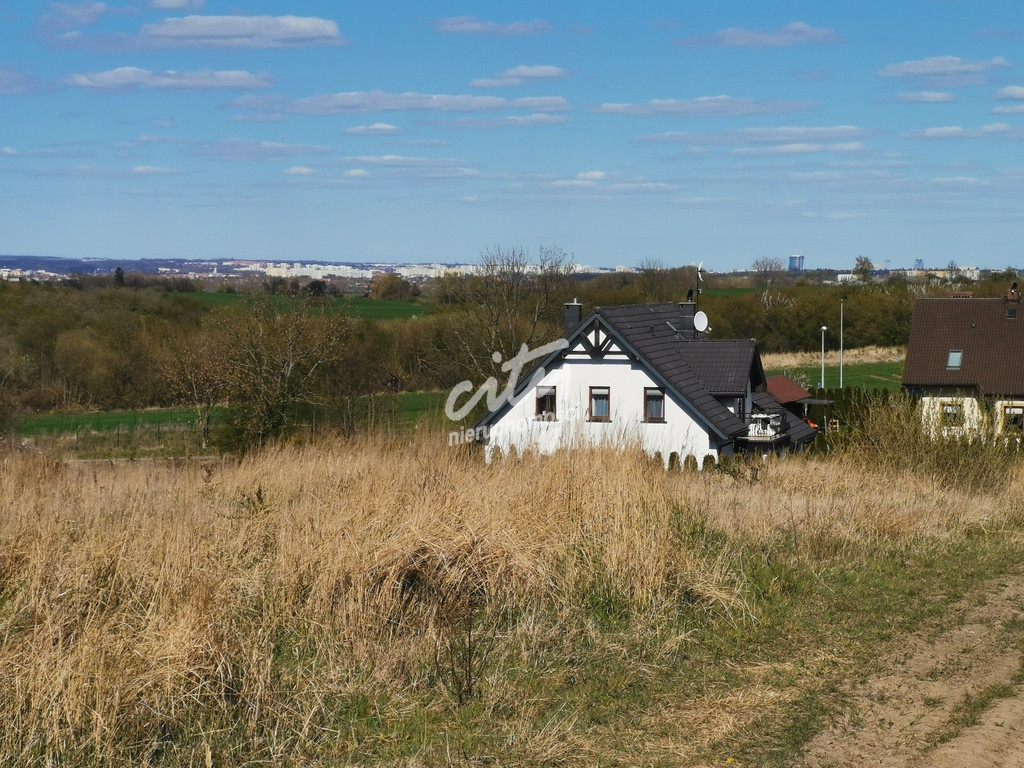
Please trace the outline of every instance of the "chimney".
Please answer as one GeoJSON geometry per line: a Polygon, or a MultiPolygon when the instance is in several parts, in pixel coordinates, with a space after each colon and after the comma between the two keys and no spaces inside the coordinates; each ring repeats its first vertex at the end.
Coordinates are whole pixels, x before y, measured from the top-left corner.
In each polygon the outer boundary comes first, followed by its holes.
{"type": "Polygon", "coordinates": [[[564,337],[567,338],[578,328],[582,320],[582,306],[578,301],[578,299],[574,299],[573,302],[565,304],[565,318],[564,337]]]}
{"type": "Polygon", "coordinates": [[[1008,301],[1020,301],[1020,294],[1017,283],[1018,282],[1014,281],[1011,286],[1007,293],[1006,297],[1008,301]]]}
{"type": "Polygon", "coordinates": [[[688,336],[694,336],[694,318],[696,311],[696,303],[690,300],[679,303],[681,324],[679,330],[681,335],[688,336]]]}

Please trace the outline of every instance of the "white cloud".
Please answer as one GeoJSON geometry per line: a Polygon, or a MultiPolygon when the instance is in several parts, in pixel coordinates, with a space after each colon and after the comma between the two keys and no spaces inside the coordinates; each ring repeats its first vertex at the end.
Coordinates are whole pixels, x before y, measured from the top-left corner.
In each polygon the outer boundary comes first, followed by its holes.
{"type": "Polygon", "coordinates": [[[309,167],[303,166],[293,166],[283,171],[284,174],[289,175],[297,175],[302,176],[315,174],[315,170],[309,167]]]}
{"type": "Polygon", "coordinates": [[[916,131],[906,135],[909,138],[937,139],[958,138],[981,138],[989,136],[1011,134],[1015,130],[1011,125],[1004,123],[992,123],[976,129],[968,129],[961,126],[944,126],[930,127],[920,131],[916,131]]]}
{"type": "Polygon", "coordinates": [[[568,101],[562,97],[526,97],[515,99],[509,103],[512,108],[537,110],[544,111],[557,111],[566,110],[570,108],[568,101]]]}
{"type": "Polygon", "coordinates": [[[866,148],[861,141],[844,143],[825,144],[815,143],[791,143],[768,147],[744,148],[738,148],[732,151],[735,155],[754,156],[789,155],[825,153],[823,152],[853,153],[864,152],[866,148]]]}
{"type": "Polygon", "coordinates": [[[565,76],[565,71],[560,67],[549,65],[520,65],[507,70],[499,75],[502,77],[513,77],[527,79],[542,79],[561,78],[565,76]]]}
{"type": "Polygon", "coordinates": [[[380,91],[362,91],[319,95],[288,101],[277,97],[243,96],[233,101],[230,106],[257,111],[271,117],[287,114],[322,115],[354,114],[393,111],[456,112],[492,112],[504,109],[523,109],[547,111],[565,110],[569,108],[568,102],[562,97],[529,97],[512,100],[494,96],[480,96],[460,94],[429,94],[413,92],[395,93],[380,91]]]}
{"type": "Polygon", "coordinates": [[[990,111],[995,114],[1024,114],[1024,105],[1014,105],[1010,106],[997,106],[990,111]]]}
{"type": "Polygon", "coordinates": [[[939,127],[930,127],[917,134],[925,138],[940,138],[959,137],[965,135],[965,129],[961,126],[941,126],[939,127]]]}
{"type": "Polygon", "coordinates": [[[988,182],[975,177],[970,177],[960,176],[958,177],[937,177],[933,179],[934,184],[945,185],[968,186],[980,186],[987,185],[988,182]]]}
{"type": "Polygon", "coordinates": [[[502,23],[478,19],[470,16],[442,18],[437,23],[437,30],[446,34],[485,34],[503,36],[520,36],[540,34],[552,31],[551,25],[544,21],[536,20],[525,22],[508,22],[502,23]]]}
{"type": "Polygon", "coordinates": [[[594,171],[589,171],[578,173],[576,177],[577,179],[588,180],[600,180],[606,178],[606,173],[603,171],[596,170],[594,171]]]}
{"type": "Polygon", "coordinates": [[[471,81],[470,86],[478,88],[496,88],[517,86],[523,84],[523,80],[519,78],[478,78],[471,81]]]}
{"type": "Polygon", "coordinates": [[[551,186],[559,188],[595,188],[597,185],[597,181],[590,179],[580,179],[565,180],[558,180],[551,182],[551,186]]]}
{"type": "Polygon", "coordinates": [[[896,100],[900,102],[909,103],[948,103],[956,101],[956,97],[951,93],[928,91],[919,91],[919,92],[899,94],[896,100]]]}
{"type": "Polygon", "coordinates": [[[183,17],[167,19],[153,24],[144,25],[139,33],[141,41],[162,47],[251,48],[282,48],[345,43],[334,21],[316,17],[280,16],[214,16],[191,15],[183,17]]]}
{"type": "Polygon", "coordinates": [[[674,191],[677,187],[674,185],[662,182],[644,182],[622,182],[611,184],[609,188],[616,191],[658,192],[663,191],[674,191]]]}
{"type": "Polygon", "coordinates": [[[1014,85],[1002,88],[996,93],[996,97],[1000,99],[1017,100],[1024,99],[1024,87],[1014,85]]]}
{"type": "Polygon", "coordinates": [[[364,169],[350,169],[352,170],[345,171],[343,175],[349,178],[364,178],[370,176],[370,172],[364,169]]]}
{"type": "Polygon", "coordinates": [[[0,96],[9,95],[24,95],[32,92],[37,89],[37,84],[34,79],[14,70],[0,66],[0,96]]]}
{"type": "Polygon", "coordinates": [[[879,76],[890,77],[927,76],[925,77],[981,74],[997,67],[1006,67],[1010,64],[1005,58],[997,57],[984,61],[972,61],[953,56],[939,56],[888,65],[878,72],[879,76]]]}
{"type": "Polygon", "coordinates": [[[201,10],[205,5],[205,0],[150,0],[149,7],[156,10],[201,10]]]}
{"type": "Polygon", "coordinates": [[[237,89],[268,88],[273,84],[271,78],[264,74],[255,75],[245,71],[236,70],[226,71],[214,71],[210,70],[187,72],[168,71],[156,72],[135,67],[121,67],[108,71],[77,74],[71,75],[67,81],[70,85],[97,90],[113,90],[134,87],[142,87],[178,90],[197,90],[222,88],[237,89]]]}
{"type": "Polygon", "coordinates": [[[506,70],[493,78],[481,78],[473,80],[470,84],[474,87],[486,88],[518,86],[533,80],[565,78],[566,73],[562,68],[550,65],[541,65],[533,66],[521,65],[506,70]]]}
{"type": "Polygon", "coordinates": [[[189,148],[193,154],[222,160],[245,161],[267,159],[282,159],[298,155],[319,154],[329,153],[331,150],[327,147],[231,138],[219,141],[191,144],[189,148]]]}
{"type": "Polygon", "coordinates": [[[563,124],[567,122],[566,116],[545,113],[534,113],[527,115],[511,115],[503,117],[485,118],[467,118],[450,121],[447,125],[457,128],[489,128],[512,127],[524,127],[563,124]]]}
{"type": "Polygon", "coordinates": [[[441,159],[387,154],[387,155],[372,156],[368,155],[343,157],[339,160],[344,164],[352,164],[378,166],[403,167],[447,166],[457,164],[455,159],[441,159]]]}
{"type": "Polygon", "coordinates": [[[491,111],[507,106],[507,100],[498,97],[482,96],[435,94],[426,94],[411,92],[398,94],[379,91],[365,92],[347,92],[309,97],[296,100],[289,105],[288,110],[299,114],[320,115],[344,114],[402,110],[419,111],[491,111]]]}
{"type": "Polygon", "coordinates": [[[13,147],[5,146],[0,149],[0,155],[7,156],[16,156],[19,154],[13,147]]]}
{"type": "Polygon", "coordinates": [[[112,9],[104,2],[86,2],[76,3],[50,3],[49,6],[52,12],[43,16],[44,23],[58,27],[73,27],[94,25],[107,13],[112,9]]]}
{"type": "Polygon", "coordinates": [[[349,135],[394,135],[402,133],[401,129],[391,124],[379,122],[371,125],[362,125],[350,127],[344,131],[349,135]]]}
{"type": "Polygon", "coordinates": [[[774,31],[733,27],[721,30],[712,35],[689,38],[678,41],[679,45],[687,47],[713,46],[758,48],[767,47],[787,47],[800,44],[837,42],[841,39],[834,30],[826,28],[815,28],[803,22],[792,22],[774,31]]]}
{"type": "Polygon", "coordinates": [[[146,165],[139,165],[133,167],[131,170],[133,174],[142,175],[167,175],[176,173],[176,171],[166,167],[146,165]]]}
{"type": "Polygon", "coordinates": [[[750,128],[738,130],[724,135],[740,142],[786,142],[839,140],[844,139],[853,139],[865,137],[869,132],[864,129],[856,126],[846,125],[837,126],[783,126],[763,128],[750,128]]]}
{"type": "Polygon", "coordinates": [[[747,98],[735,98],[723,95],[684,100],[674,99],[655,99],[643,104],[617,103],[605,103],[593,110],[598,113],[649,116],[655,115],[702,116],[716,117],[782,113],[810,109],[813,105],[809,102],[777,101],[764,101],[747,98]]]}

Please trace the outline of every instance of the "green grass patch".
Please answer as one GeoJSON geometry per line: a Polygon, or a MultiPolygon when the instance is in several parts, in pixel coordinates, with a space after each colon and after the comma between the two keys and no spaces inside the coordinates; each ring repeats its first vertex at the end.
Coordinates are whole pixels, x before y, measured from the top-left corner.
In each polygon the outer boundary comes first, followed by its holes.
{"type": "Polygon", "coordinates": [[[997,701],[1015,695],[1015,686],[1009,683],[993,683],[974,694],[967,693],[962,700],[957,703],[945,725],[933,738],[932,743],[936,745],[948,742],[959,736],[966,729],[980,724],[982,714],[987,710],[997,701]]]}
{"type": "Polygon", "coordinates": [[[56,411],[22,416],[16,420],[15,430],[19,436],[30,437],[45,434],[64,434],[84,431],[107,432],[122,430],[134,430],[147,427],[166,426],[190,426],[195,424],[196,418],[194,409],[177,407],[179,408],[156,408],[152,409],[85,412],[60,412],[56,411]]]}
{"type": "MultiPolygon", "coordinates": [[[[900,389],[903,369],[903,361],[886,361],[873,363],[845,364],[843,368],[843,386],[872,390],[895,391],[900,389]]],[[[820,366],[793,367],[784,369],[765,369],[768,376],[783,374],[794,380],[806,382],[810,387],[816,386],[822,376],[820,366]]],[[[839,388],[839,371],[837,366],[826,366],[825,375],[825,388],[839,388]]]]}

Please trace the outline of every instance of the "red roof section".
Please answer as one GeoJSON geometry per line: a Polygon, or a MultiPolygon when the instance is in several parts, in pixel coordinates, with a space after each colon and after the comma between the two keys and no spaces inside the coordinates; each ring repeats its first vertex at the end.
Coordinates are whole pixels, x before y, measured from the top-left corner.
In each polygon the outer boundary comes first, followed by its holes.
{"type": "Polygon", "coordinates": [[[810,397],[810,393],[806,390],[784,375],[777,375],[766,378],[766,386],[767,390],[779,403],[784,404],[795,402],[810,397]]]}

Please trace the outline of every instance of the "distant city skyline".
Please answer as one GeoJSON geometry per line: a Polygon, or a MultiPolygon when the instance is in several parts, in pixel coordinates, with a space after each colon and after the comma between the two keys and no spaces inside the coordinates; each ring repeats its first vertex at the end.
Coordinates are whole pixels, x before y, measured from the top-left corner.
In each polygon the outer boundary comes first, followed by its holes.
{"type": "Polygon", "coordinates": [[[851,269],[858,255],[891,269],[956,264],[995,269],[1018,265],[1024,220],[1024,6],[948,0],[909,0],[889,5],[648,2],[636,7],[580,3],[492,3],[478,9],[448,2],[364,4],[147,0],[26,3],[0,2],[0,252],[76,258],[250,259],[279,262],[475,263],[489,247],[562,248],[581,263],[602,267],[703,263],[718,272],[749,268],[755,259],[803,256],[805,269],[851,269]]]}

